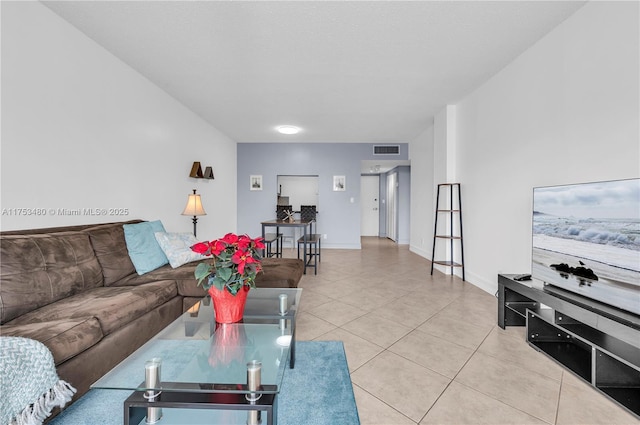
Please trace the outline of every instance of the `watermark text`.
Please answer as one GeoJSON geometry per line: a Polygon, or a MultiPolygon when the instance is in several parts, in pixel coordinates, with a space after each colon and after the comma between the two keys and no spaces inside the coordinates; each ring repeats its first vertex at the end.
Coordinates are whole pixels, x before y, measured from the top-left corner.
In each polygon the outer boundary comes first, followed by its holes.
{"type": "Polygon", "coordinates": [[[2,216],[129,216],[129,208],[91,208],[87,207],[77,208],[58,208],[20,207],[18,208],[2,208],[1,213],[2,216]]]}

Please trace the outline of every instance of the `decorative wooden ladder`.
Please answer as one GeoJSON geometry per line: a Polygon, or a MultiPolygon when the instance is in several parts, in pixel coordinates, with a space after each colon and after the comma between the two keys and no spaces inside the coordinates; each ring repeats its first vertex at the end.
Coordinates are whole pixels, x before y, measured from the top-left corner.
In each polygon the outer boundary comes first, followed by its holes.
{"type": "Polygon", "coordinates": [[[462,280],[465,281],[464,256],[463,244],[461,192],[459,183],[447,183],[443,184],[438,184],[437,188],[436,207],[432,257],[431,272],[433,276],[434,264],[442,265],[451,268],[451,275],[455,274],[453,269],[457,267],[462,269],[462,280]],[[449,241],[449,246],[450,260],[435,260],[436,241],[439,240],[449,241]],[[439,216],[449,214],[449,229],[448,233],[442,234],[438,234],[438,220],[439,216]],[[449,200],[447,209],[440,209],[441,188],[443,188],[443,193],[446,193],[446,189],[449,188],[449,200]],[[460,263],[454,262],[454,242],[460,241],[460,263]],[[459,222],[459,235],[455,235],[454,230],[455,215],[457,214],[459,222]],[[454,189],[457,189],[457,209],[454,209],[454,189]]]}

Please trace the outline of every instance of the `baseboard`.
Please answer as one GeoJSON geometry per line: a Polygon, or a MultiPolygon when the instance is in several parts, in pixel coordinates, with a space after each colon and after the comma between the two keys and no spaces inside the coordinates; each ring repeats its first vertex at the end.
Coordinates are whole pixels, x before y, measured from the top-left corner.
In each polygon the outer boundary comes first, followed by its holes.
{"type": "Polygon", "coordinates": [[[468,282],[488,293],[494,296],[498,288],[497,281],[495,282],[488,281],[474,273],[470,273],[467,271],[465,271],[466,277],[468,282]]]}
{"type": "MultiPolygon", "coordinates": [[[[324,239],[321,243],[321,249],[352,249],[359,250],[362,248],[361,244],[333,244],[327,243],[324,239]]],[[[298,246],[293,246],[293,247],[289,244],[283,245],[283,249],[291,249],[296,250],[298,246]]]]}
{"type": "Polygon", "coordinates": [[[361,249],[361,245],[360,243],[356,244],[331,244],[323,242],[322,243],[321,248],[334,249],[354,249],[359,250],[361,249]]]}
{"type": "MultiPolygon", "coordinates": [[[[497,288],[497,282],[488,281],[474,273],[470,273],[467,268],[465,271],[465,281],[492,295],[496,294],[497,288]]],[[[414,245],[410,245],[410,251],[430,261],[431,261],[431,253],[414,245]]],[[[448,267],[438,265],[434,265],[434,269],[445,274],[450,274],[450,268],[448,267]]],[[[461,270],[454,270],[455,275],[461,278],[461,270]]]]}
{"type": "Polygon", "coordinates": [[[430,261],[431,260],[431,256],[429,251],[428,253],[425,249],[417,247],[414,245],[410,245],[409,248],[410,252],[412,252],[430,261]]]}

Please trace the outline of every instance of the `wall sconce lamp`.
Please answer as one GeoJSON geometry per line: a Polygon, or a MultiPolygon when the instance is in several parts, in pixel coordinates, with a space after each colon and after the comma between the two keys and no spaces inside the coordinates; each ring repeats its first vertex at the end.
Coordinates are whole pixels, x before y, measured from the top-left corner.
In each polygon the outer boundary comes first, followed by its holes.
{"type": "Polygon", "coordinates": [[[206,215],[201,202],[201,195],[197,194],[195,189],[193,189],[193,194],[188,195],[188,200],[185,208],[181,215],[193,216],[193,223],[194,229],[193,231],[195,237],[196,235],[197,216],[206,215]]]}

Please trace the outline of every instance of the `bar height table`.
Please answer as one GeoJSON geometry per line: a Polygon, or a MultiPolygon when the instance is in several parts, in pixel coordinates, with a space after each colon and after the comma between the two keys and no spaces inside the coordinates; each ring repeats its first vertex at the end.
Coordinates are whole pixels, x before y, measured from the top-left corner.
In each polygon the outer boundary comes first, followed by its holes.
{"type": "MultiPolygon", "coordinates": [[[[262,237],[264,240],[265,234],[265,229],[268,227],[276,227],[276,234],[278,233],[280,227],[284,227],[303,228],[303,235],[306,241],[307,234],[313,234],[313,224],[315,220],[295,219],[297,220],[292,221],[277,219],[272,219],[274,220],[261,221],[262,231],[262,237]]],[[[305,249],[303,254],[304,268],[304,274],[306,274],[307,262],[307,253],[305,249]]],[[[265,254],[264,249],[263,251],[263,257],[265,254]]]]}

